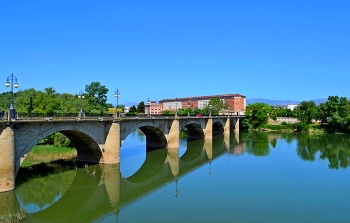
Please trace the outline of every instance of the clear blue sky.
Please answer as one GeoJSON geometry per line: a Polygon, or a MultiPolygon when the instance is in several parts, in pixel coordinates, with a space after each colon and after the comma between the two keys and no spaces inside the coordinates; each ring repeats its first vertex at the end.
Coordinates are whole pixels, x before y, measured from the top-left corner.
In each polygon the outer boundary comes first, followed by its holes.
{"type": "MultiPolygon", "coordinates": [[[[349,96],[350,74],[350,0],[263,0],[249,0],[207,1],[203,0],[133,1],[102,0],[98,1],[84,0],[34,1],[20,0],[18,1],[2,1],[0,7],[0,71],[4,84],[8,75],[12,73],[17,77],[21,89],[33,88],[40,90],[52,86],[60,93],[77,93],[93,81],[98,81],[109,89],[108,101],[115,104],[114,91],[118,88],[121,93],[120,104],[169,98],[230,93],[237,93],[245,95],[249,98],[263,98],[281,100],[309,100],[319,98],[326,98],[330,95],[349,96]]],[[[3,84],[1,92],[8,91],[3,84]]]]}

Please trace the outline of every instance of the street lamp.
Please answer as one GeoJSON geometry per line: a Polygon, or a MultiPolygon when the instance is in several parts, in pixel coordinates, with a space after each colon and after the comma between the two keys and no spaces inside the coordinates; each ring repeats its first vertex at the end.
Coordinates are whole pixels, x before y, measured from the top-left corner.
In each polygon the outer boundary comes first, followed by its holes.
{"type": "Polygon", "coordinates": [[[80,109],[79,116],[80,118],[84,117],[84,114],[82,108],[82,99],[86,98],[85,97],[82,92],[81,90],[79,94],[78,93],[78,97],[80,100],[80,109]]]}
{"type": "Polygon", "coordinates": [[[212,113],[211,109],[212,105],[209,105],[209,117],[211,117],[212,113]]]}
{"type": "Polygon", "coordinates": [[[150,117],[150,102],[151,104],[149,97],[147,101],[148,109],[148,117],[150,117]]]}
{"type": "Polygon", "coordinates": [[[10,110],[10,119],[12,119],[16,118],[16,112],[13,105],[13,87],[18,88],[17,78],[12,74],[11,75],[11,82],[9,81],[9,77],[7,77],[7,82],[6,80],[5,86],[7,87],[11,86],[11,93],[10,110]],[[15,82],[13,82],[13,80],[15,77],[15,82]]]}
{"type": "Polygon", "coordinates": [[[114,95],[117,100],[116,111],[116,116],[119,120],[119,115],[118,104],[118,100],[120,97],[120,92],[118,89],[116,90],[114,95]]]}
{"type": "Polygon", "coordinates": [[[178,98],[176,96],[175,105],[175,109],[176,109],[175,113],[175,117],[177,117],[177,112],[178,114],[177,107],[177,102],[178,98]]]}
{"type": "Polygon", "coordinates": [[[230,106],[228,106],[228,118],[230,115],[230,106]]]}

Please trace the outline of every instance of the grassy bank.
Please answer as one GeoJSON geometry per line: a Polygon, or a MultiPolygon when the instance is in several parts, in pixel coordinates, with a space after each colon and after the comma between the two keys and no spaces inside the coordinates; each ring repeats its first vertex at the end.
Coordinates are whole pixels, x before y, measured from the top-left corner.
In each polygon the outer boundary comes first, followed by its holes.
{"type": "Polygon", "coordinates": [[[16,187],[27,181],[31,179],[50,175],[51,174],[59,173],[65,171],[75,169],[77,165],[76,157],[77,153],[75,148],[61,147],[52,146],[46,145],[39,145],[34,147],[31,151],[26,157],[21,166],[18,172],[16,179],[16,187]]]}
{"type": "Polygon", "coordinates": [[[76,158],[77,153],[75,148],[61,147],[52,146],[48,145],[36,145],[26,157],[24,161],[21,166],[22,167],[26,167],[42,163],[48,163],[59,160],[67,160],[71,159],[76,158]]]}
{"type": "Polygon", "coordinates": [[[330,130],[327,125],[311,124],[304,124],[300,123],[292,124],[287,124],[283,123],[279,125],[266,125],[264,129],[263,127],[261,130],[266,131],[286,132],[304,132],[315,133],[319,133],[334,132],[330,130]]]}

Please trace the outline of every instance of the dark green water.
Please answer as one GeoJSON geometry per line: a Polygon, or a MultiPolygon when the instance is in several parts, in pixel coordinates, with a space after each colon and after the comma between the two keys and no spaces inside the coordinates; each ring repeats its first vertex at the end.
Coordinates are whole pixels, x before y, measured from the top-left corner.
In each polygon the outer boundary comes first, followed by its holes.
{"type": "Polygon", "coordinates": [[[350,222],[350,174],[349,170],[350,144],[350,135],[333,134],[319,135],[293,134],[244,133],[227,137],[222,136],[214,137],[212,141],[199,140],[190,142],[181,141],[179,150],[169,150],[163,149],[147,153],[145,151],[145,138],[141,133],[133,132],[121,146],[121,165],[100,165],[86,166],[54,175],[28,181],[17,187],[15,191],[0,194],[0,212],[3,220],[18,216],[24,218],[18,222],[350,222]]]}

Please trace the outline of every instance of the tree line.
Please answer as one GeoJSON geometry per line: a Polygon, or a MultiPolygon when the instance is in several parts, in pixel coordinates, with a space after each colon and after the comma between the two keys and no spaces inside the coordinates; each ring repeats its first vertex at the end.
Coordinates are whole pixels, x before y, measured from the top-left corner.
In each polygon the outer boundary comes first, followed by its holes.
{"type": "MultiPolygon", "coordinates": [[[[100,82],[93,82],[90,84],[85,86],[84,98],[78,98],[78,94],[62,93],[57,93],[53,87],[47,87],[42,91],[32,88],[20,91],[14,92],[13,97],[14,106],[19,116],[42,116],[65,115],[72,115],[76,116],[80,110],[80,105],[84,112],[91,115],[96,115],[107,114],[108,108],[113,107],[111,103],[107,103],[107,96],[108,90],[105,86],[100,84],[100,82]]],[[[4,111],[8,110],[10,106],[11,94],[10,92],[5,92],[0,95],[0,110],[4,111]]]]}
{"type": "Polygon", "coordinates": [[[310,128],[312,124],[316,124],[329,131],[350,132],[350,101],[345,97],[329,96],[326,102],[316,105],[314,101],[302,101],[292,112],[290,109],[280,108],[276,108],[264,103],[256,103],[248,105],[247,104],[245,113],[246,117],[242,120],[241,125],[243,129],[258,129],[266,127],[270,118],[276,120],[277,117],[295,117],[300,121],[294,127],[302,131],[310,128]]]}

